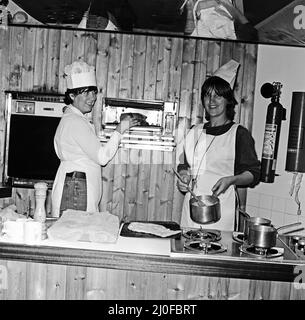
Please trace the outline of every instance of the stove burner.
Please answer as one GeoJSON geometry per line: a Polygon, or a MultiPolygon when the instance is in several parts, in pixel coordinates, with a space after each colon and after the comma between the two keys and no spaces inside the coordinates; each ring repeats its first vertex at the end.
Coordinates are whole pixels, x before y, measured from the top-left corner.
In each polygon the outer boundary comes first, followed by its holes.
{"type": "Polygon", "coordinates": [[[199,240],[206,242],[212,242],[219,241],[221,238],[221,232],[217,230],[212,230],[200,228],[201,229],[197,229],[189,230],[183,233],[183,236],[189,240],[194,240],[192,241],[199,240]]]}
{"type": "Polygon", "coordinates": [[[222,244],[215,242],[203,241],[199,240],[197,241],[189,241],[185,242],[184,246],[185,248],[199,253],[208,254],[214,254],[223,252],[227,250],[222,244]]]}
{"type": "Polygon", "coordinates": [[[270,248],[262,248],[256,247],[252,245],[243,244],[239,248],[241,252],[247,254],[251,256],[266,258],[272,258],[279,257],[283,255],[283,252],[280,251],[279,248],[274,248],[276,247],[270,248]]]}

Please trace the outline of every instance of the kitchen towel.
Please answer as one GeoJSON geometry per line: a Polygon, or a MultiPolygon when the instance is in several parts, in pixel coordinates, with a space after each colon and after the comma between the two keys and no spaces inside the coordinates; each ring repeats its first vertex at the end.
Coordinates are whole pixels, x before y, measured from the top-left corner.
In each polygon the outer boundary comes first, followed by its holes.
{"type": "Polygon", "coordinates": [[[94,212],[94,213],[77,210],[67,209],[69,210],[64,211],[61,217],[48,229],[47,233],[50,240],[80,241],[103,243],[113,243],[117,241],[119,230],[119,219],[118,217],[107,212],[94,212]]]}

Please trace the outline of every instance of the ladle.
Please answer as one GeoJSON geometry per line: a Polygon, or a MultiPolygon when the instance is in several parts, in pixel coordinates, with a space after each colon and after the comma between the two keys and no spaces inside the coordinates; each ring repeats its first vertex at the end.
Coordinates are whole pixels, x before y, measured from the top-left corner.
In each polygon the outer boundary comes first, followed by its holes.
{"type": "Polygon", "coordinates": [[[173,171],[179,180],[186,185],[187,190],[190,192],[193,197],[198,203],[201,206],[206,206],[206,204],[199,198],[198,197],[192,190],[185,182],[179,173],[173,168],[172,169],[173,171]]]}

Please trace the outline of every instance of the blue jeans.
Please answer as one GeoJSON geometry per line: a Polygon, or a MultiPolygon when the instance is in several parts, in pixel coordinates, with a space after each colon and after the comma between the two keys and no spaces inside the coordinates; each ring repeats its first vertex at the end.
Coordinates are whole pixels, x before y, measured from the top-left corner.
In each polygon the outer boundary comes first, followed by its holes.
{"type": "Polygon", "coordinates": [[[68,209],[87,211],[87,187],[86,178],[74,177],[66,176],[65,178],[60,208],[60,217],[64,211],[68,209]]]}

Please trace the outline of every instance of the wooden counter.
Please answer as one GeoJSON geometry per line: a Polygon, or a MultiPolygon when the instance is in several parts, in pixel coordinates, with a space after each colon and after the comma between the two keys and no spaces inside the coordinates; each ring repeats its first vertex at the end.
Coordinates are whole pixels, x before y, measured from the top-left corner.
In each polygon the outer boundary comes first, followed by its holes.
{"type": "Polygon", "coordinates": [[[136,254],[128,253],[45,246],[30,246],[5,243],[1,243],[0,258],[0,264],[6,267],[7,273],[7,288],[0,290],[0,298],[5,299],[251,299],[305,299],[305,289],[297,289],[293,282],[295,276],[293,272],[295,265],[300,264],[305,267],[304,261],[288,261],[282,263],[263,260],[259,261],[235,258],[230,260],[218,258],[188,259],[175,258],[164,256],[136,254]]]}

